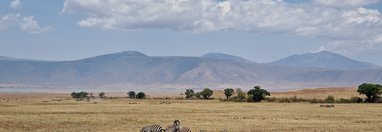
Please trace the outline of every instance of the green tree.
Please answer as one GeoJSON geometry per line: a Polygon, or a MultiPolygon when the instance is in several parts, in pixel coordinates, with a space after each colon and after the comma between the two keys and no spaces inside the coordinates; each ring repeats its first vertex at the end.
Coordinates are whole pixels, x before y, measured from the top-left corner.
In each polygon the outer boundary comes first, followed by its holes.
{"type": "Polygon", "coordinates": [[[267,90],[263,89],[262,90],[260,86],[255,86],[254,89],[252,89],[246,93],[250,96],[251,96],[253,101],[256,102],[260,102],[260,101],[265,99],[266,96],[270,96],[270,94],[267,90]]]}
{"type": "Polygon", "coordinates": [[[76,93],[77,92],[72,92],[71,95],[72,98],[77,98],[76,93]]]}
{"type": "Polygon", "coordinates": [[[129,98],[135,98],[136,94],[134,91],[130,91],[126,94],[128,94],[129,98]]]}
{"type": "Polygon", "coordinates": [[[187,89],[185,93],[186,97],[186,98],[190,98],[194,96],[195,96],[194,90],[192,89],[187,89]]]}
{"type": "Polygon", "coordinates": [[[207,88],[206,88],[201,92],[201,96],[205,99],[210,99],[211,95],[212,97],[213,91],[211,89],[207,88]]]}
{"type": "Polygon", "coordinates": [[[234,93],[234,89],[230,88],[226,88],[225,90],[224,88],[224,93],[227,99],[233,95],[234,93]]]}
{"type": "Polygon", "coordinates": [[[196,92],[195,95],[195,97],[199,98],[197,99],[202,99],[202,95],[201,92],[196,92]]]}
{"type": "Polygon", "coordinates": [[[335,100],[334,96],[330,95],[325,99],[326,104],[327,103],[334,103],[335,101],[335,100]]]}
{"type": "Polygon", "coordinates": [[[105,94],[104,92],[100,92],[99,95],[100,98],[104,98],[105,94]]]}
{"type": "Polygon", "coordinates": [[[366,101],[367,102],[373,103],[374,102],[379,98],[379,96],[382,92],[382,86],[378,84],[372,84],[364,83],[360,85],[359,86],[357,92],[361,95],[366,95],[367,98],[366,101]]]}
{"type": "Polygon", "coordinates": [[[139,99],[144,99],[146,95],[144,92],[140,92],[136,94],[136,98],[139,99]]]}
{"type": "Polygon", "coordinates": [[[89,93],[81,91],[82,92],[75,93],[77,92],[72,92],[71,95],[72,97],[77,99],[78,100],[83,100],[83,99],[88,97],[89,93]]]}

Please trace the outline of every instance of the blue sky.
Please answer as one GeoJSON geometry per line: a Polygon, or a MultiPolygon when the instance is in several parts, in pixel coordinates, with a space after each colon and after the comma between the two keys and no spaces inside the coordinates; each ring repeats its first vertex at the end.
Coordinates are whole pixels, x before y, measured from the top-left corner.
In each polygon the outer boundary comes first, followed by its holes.
{"type": "Polygon", "coordinates": [[[109,53],[134,50],[153,56],[200,56],[206,53],[219,52],[240,56],[256,62],[270,62],[290,55],[325,50],[336,52],[362,61],[366,61],[382,65],[382,16],[382,4],[380,0],[258,0],[209,0],[145,0],[41,0],[37,2],[32,0],[1,0],[0,5],[0,55],[13,57],[44,60],[71,60],[109,53]]]}

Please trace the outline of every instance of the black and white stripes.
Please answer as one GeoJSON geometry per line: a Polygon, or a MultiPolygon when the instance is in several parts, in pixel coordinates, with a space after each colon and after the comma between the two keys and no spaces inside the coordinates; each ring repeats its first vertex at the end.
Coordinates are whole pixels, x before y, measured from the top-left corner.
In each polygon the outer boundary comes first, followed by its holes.
{"type": "Polygon", "coordinates": [[[191,132],[191,131],[190,129],[186,127],[182,127],[180,123],[180,120],[175,120],[173,125],[172,126],[168,126],[165,130],[165,132],[191,132]]]}
{"type": "Polygon", "coordinates": [[[163,130],[161,126],[159,125],[149,125],[151,126],[146,126],[142,128],[140,132],[162,132],[163,130]]]}

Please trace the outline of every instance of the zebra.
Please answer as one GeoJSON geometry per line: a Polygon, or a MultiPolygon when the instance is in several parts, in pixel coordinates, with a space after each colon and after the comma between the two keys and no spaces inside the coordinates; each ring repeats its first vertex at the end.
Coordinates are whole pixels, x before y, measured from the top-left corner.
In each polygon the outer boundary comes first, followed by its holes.
{"type": "Polygon", "coordinates": [[[180,123],[180,120],[175,120],[173,125],[172,126],[168,126],[165,130],[165,132],[191,132],[191,130],[187,127],[182,127],[180,123]]]}
{"type": "Polygon", "coordinates": [[[149,125],[151,126],[146,126],[142,128],[140,132],[162,132],[163,130],[161,126],[159,125],[149,125]]]}

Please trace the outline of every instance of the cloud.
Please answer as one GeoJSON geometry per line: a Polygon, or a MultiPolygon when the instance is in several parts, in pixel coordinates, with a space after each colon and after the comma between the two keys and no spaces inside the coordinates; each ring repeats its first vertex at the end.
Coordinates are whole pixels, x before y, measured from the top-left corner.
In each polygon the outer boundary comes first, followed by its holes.
{"type": "Polygon", "coordinates": [[[23,16],[19,14],[14,14],[10,13],[3,16],[0,16],[0,31],[3,30],[5,30],[11,28],[19,28],[23,31],[25,31],[33,34],[47,32],[52,30],[54,29],[50,26],[41,27],[39,23],[34,19],[34,16],[23,16]]]}
{"type": "Polygon", "coordinates": [[[369,5],[375,3],[380,2],[380,0],[314,0],[315,3],[327,6],[342,7],[355,7],[369,5]]]}
{"type": "Polygon", "coordinates": [[[63,7],[62,12],[67,14],[78,13],[84,14],[85,18],[79,20],[77,23],[80,27],[97,28],[104,30],[124,30],[147,29],[170,29],[179,31],[206,32],[226,30],[233,30],[253,32],[260,32],[283,33],[301,36],[316,37],[323,37],[332,40],[328,45],[342,45],[348,43],[353,45],[358,42],[367,45],[375,45],[379,40],[377,35],[382,34],[382,16],[379,10],[363,7],[367,5],[379,2],[379,0],[314,0],[314,2],[305,4],[294,4],[288,3],[282,0],[227,0],[223,1],[219,0],[128,0],[91,0],[87,1],[79,0],[66,0],[63,7]]]}
{"type": "Polygon", "coordinates": [[[10,8],[17,9],[17,8],[21,8],[22,4],[21,0],[13,0],[10,5],[10,8]]]}

